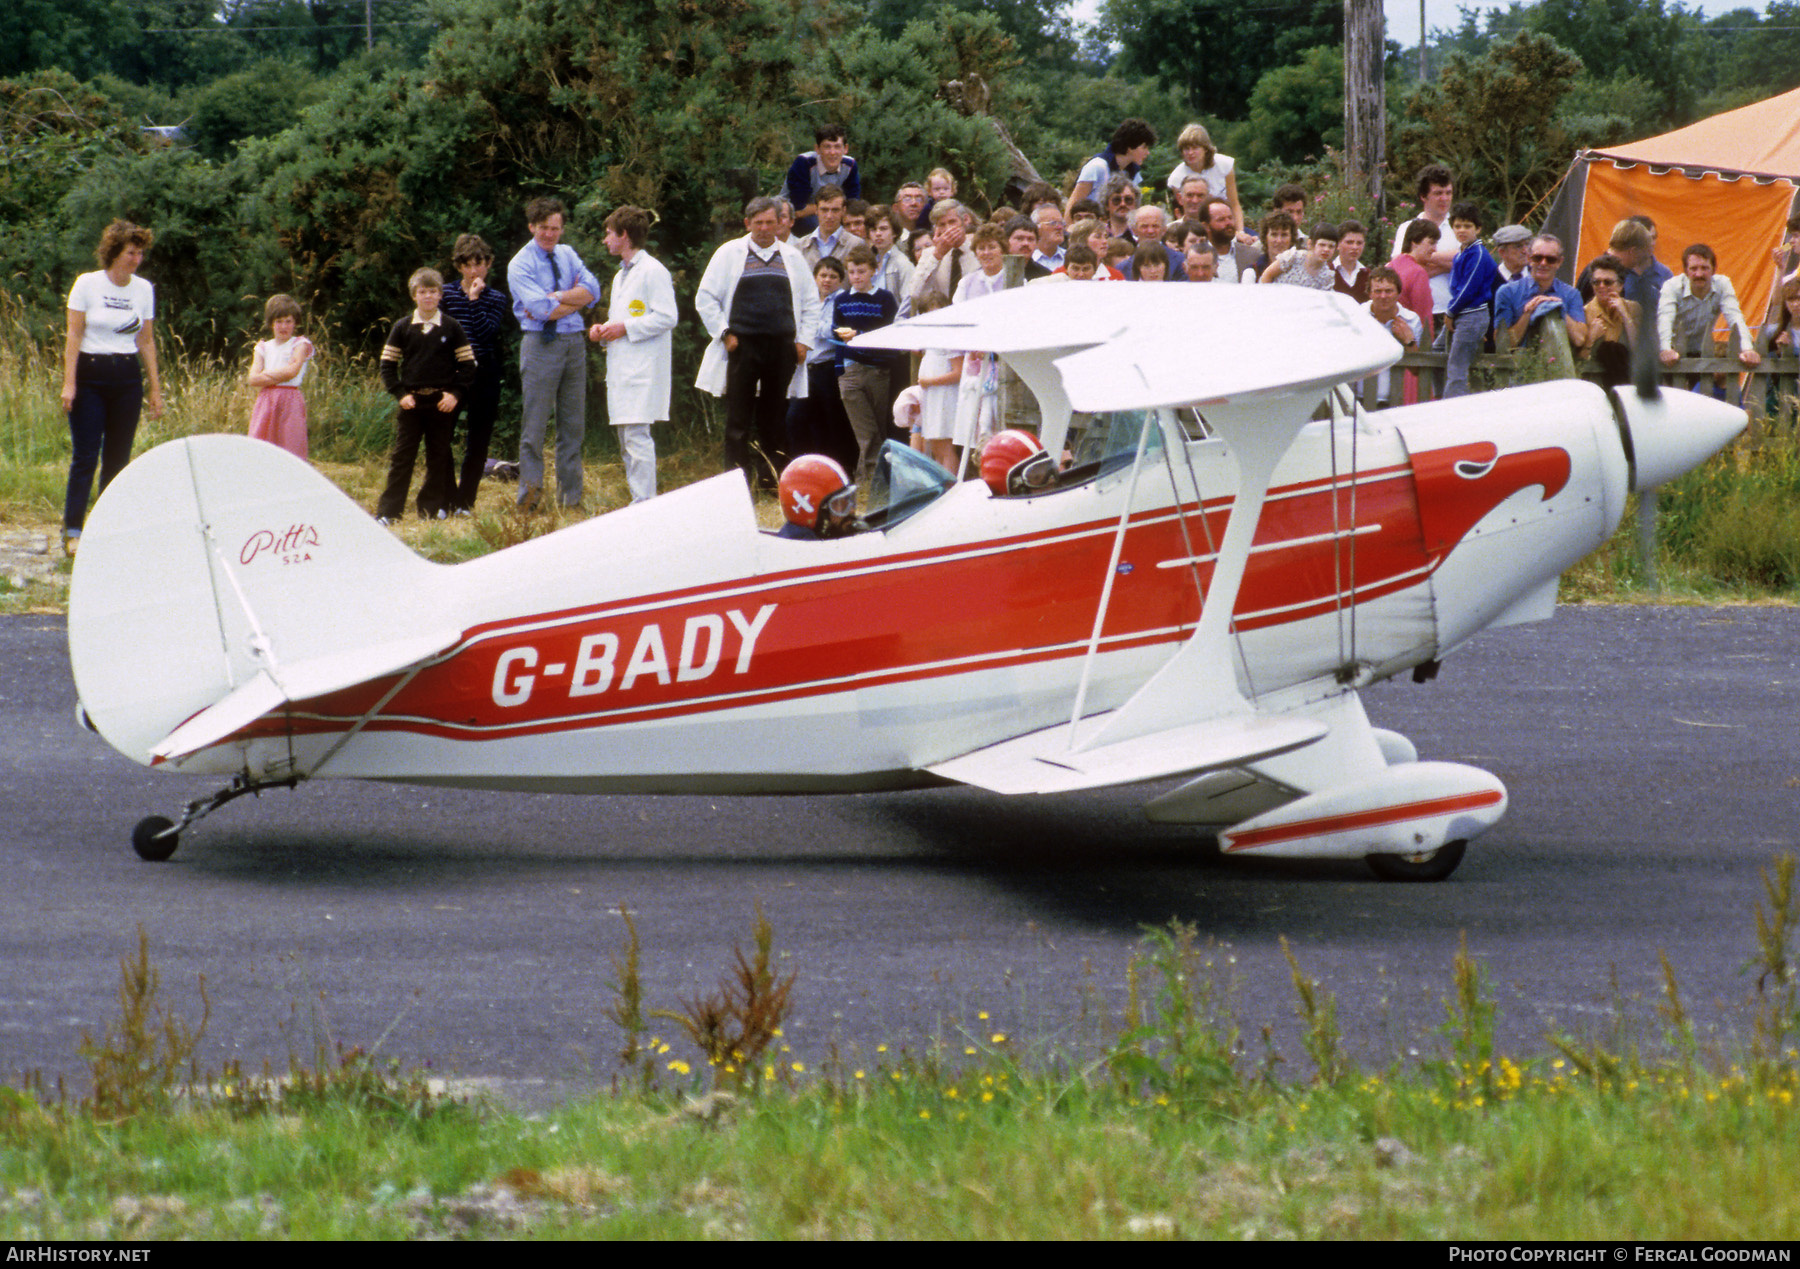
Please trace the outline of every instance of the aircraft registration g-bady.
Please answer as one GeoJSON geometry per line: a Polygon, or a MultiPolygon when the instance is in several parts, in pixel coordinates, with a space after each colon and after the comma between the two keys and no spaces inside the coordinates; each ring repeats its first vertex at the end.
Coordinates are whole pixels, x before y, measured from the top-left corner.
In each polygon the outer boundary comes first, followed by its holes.
{"type": "Polygon", "coordinates": [[[1651,399],[1568,380],[1365,414],[1345,387],[1397,360],[1396,341],[1345,298],[1289,287],[1159,287],[1072,283],[1010,290],[861,337],[887,349],[980,349],[1000,354],[1038,399],[1046,450],[1075,457],[1041,492],[1001,497],[894,444],[882,456],[885,486],[857,535],[804,542],[759,531],[744,477],[731,472],[453,567],[423,561],[309,466],[270,444],[219,434],[168,442],[128,466],[92,511],[73,578],[68,627],[74,676],[88,725],[137,762],[231,781],[174,822],[151,816],[133,834],[140,856],[168,858],[186,826],[239,794],[321,777],[569,793],[824,793],[962,783],[1013,796],[1186,778],[1147,800],[1151,820],[1214,826],[1226,854],[1366,859],[1386,879],[1442,879],[1507,808],[1507,791],[1492,773],[1423,759],[1403,736],[1370,725],[1357,689],[1408,670],[1428,678],[1443,657],[1482,629],[1550,616],[1560,573],[1609,538],[1631,491],[1657,485],[1704,461],[1744,427],[1743,412],[1686,391],[1651,399]]]}

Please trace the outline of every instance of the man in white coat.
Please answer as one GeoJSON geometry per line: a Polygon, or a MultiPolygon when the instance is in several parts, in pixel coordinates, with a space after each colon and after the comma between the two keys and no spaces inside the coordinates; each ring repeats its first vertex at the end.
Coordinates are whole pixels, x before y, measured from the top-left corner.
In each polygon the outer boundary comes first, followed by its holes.
{"type": "Polygon", "coordinates": [[[605,221],[605,246],[622,263],[612,285],[606,322],[589,327],[589,340],[607,345],[606,385],[609,419],[618,437],[633,503],[656,496],[656,459],[651,425],[668,420],[672,378],[672,331],[679,317],[672,279],[666,267],[643,250],[650,225],[649,213],[629,204],[616,209],[605,221]]]}
{"type": "Polygon", "coordinates": [[[805,258],[795,245],[778,240],[779,215],[775,199],[759,196],[745,205],[746,236],[727,242],[716,250],[699,283],[695,307],[710,338],[695,384],[703,391],[726,398],[725,467],[742,469],[753,487],[772,491],[788,457],[785,432],[786,398],[807,396],[806,358],[819,323],[820,298],[805,258]]]}

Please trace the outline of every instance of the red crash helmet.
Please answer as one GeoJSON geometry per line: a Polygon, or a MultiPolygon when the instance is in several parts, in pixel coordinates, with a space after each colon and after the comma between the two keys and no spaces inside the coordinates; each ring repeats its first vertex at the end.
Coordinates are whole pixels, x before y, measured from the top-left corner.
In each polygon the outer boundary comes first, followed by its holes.
{"type": "Polygon", "coordinates": [[[821,514],[828,510],[837,519],[846,519],[854,512],[856,491],[843,468],[836,461],[821,455],[803,455],[791,461],[783,471],[779,481],[779,499],[785,518],[789,523],[819,532],[821,514]]]}
{"type": "Polygon", "coordinates": [[[1007,429],[999,432],[988,441],[981,454],[981,477],[996,496],[1005,496],[1007,492],[1007,475],[1015,465],[1042,451],[1042,446],[1036,437],[1029,433],[1018,429],[1007,429]]]}

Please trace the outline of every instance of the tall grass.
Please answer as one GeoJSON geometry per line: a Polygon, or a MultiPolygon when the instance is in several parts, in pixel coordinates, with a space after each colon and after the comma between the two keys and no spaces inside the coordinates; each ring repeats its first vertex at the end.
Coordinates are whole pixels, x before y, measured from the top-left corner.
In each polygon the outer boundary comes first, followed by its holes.
{"type": "Polygon", "coordinates": [[[1659,537],[1662,550],[1674,560],[1688,560],[1722,585],[1790,592],[1800,585],[1800,439],[1790,407],[1764,435],[1745,437],[1710,462],[1667,486],[1660,499],[1659,537]]]}
{"type": "Polygon", "coordinates": [[[49,349],[33,338],[24,312],[11,292],[0,291],[0,520],[10,511],[21,518],[46,519],[59,513],[68,460],[68,425],[60,401],[61,370],[60,349],[49,349]]]}
{"type": "MultiPolygon", "coordinates": [[[[16,298],[0,292],[0,520],[55,521],[60,517],[69,456],[69,430],[61,399],[62,343],[36,339],[16,298]]],[[[311,459],[352,496],[371,505],[385,475],[386,458],[393,439],[395,402],[381,387],[375,355],[323,345],[305,380],[311,459]]],[[[247,344],[232,361],[187,347],[172,330],[158,329],[157,338],[166,409],[161,420],[141,419],[134,448],[138,454],[169,440],[203,433],[246,432],[256,391],[244,381],[251,355],[247,344]]],[[[686,424],[658,430],[660,481],[666,490],[717,471],[711,416],[685,391],[677,396],[693,416],[686,424]]],[[[612,428],[589,425],[586,447],[590,507],[619,506],[628,498],[612,428]]],[[[461,559],[493,547],[478,534],[438,527],[423,545],[431,551],[445,535],[455,539],[438,556],[461,559]]],[[[516,454],[518,415],[516,393],[504,400],[490,453],[500,458],[516,454]]],[[[493,515],[511,500],[497,491],[491,501],[493,515]]]]}
{"type": "MultiPolygon", "coordinates": [[[[15,297],[0,293],[0,518],[47,520],[59,517],[69,458],[68,422],[61,401],[63,345],[35,340],[15,297]]],[[[169,440],[203,433],[246,432],[256,391],[244,381],[250,350],[236,363],[188,349],[171,330],[157,330],[158,358],[166,406],[162,419],[141,418],[134,450],[139,453],[169,440]]],[[[308,373],[305,386],[312,457],[319,462],[361,464],[378,460],[392,440],[393,400],[382,390],[373,358],[361,355],[343,357],[324,350],[308,373]]]]}

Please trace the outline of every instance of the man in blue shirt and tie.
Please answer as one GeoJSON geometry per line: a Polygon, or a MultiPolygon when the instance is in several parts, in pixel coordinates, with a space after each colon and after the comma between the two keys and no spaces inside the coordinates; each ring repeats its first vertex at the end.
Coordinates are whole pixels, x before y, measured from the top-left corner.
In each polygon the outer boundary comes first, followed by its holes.
{"type": "Polygon", "coordinates": [[[535,509],[544,483],[543,441],[553,406],[557,424],[556,474],[558,498],[565,508],[580,507],[583,494],[582,446],[585,432],[586,330],[580,311],[593,303],[602,288],[574,250],[560,244],[566,211],[559,199],[544,197],[527,204],[526,214],[533,241],[520,249],[508,266],[508,283],[522,332],[520,356],[522,409],[518,505],[528,511],[535,509]]]}

